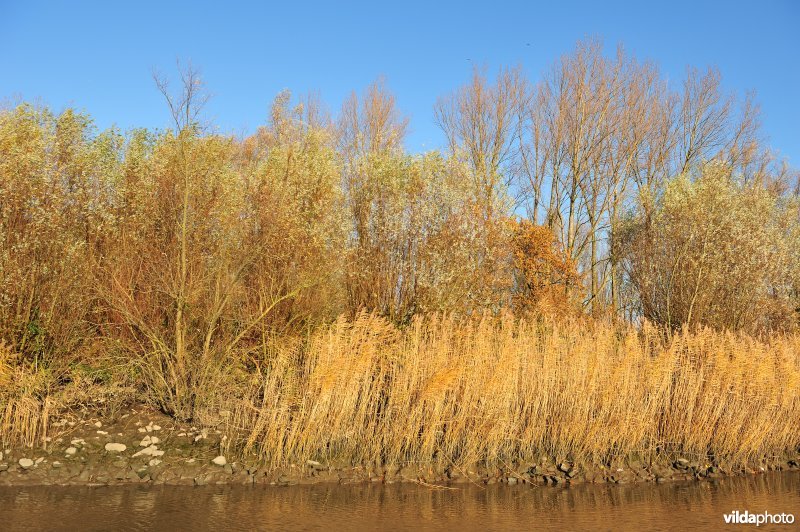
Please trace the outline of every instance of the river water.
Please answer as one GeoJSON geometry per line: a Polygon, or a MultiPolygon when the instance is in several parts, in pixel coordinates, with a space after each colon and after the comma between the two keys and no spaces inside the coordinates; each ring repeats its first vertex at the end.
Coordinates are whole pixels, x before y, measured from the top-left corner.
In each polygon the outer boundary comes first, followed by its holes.
{"type": "Polygon", "coordinates": [[[484,487],[459,485],[456,489],[434,489],[417,485],[325,485],[280,487],[179,487],[169,486],[73,487],[28,487],[0,488],[0,530],[362,530],[499,530],[556,528],[566,530],[633,530],[748,529],[755,525],[725,525],[723,515],[735,511],[755,513],[793,513],[794,525],[761,525],[758,530],[800,530],[800,473],[771,473],[757,476],[730,478],[714,481],[626,485],[584,485],[572,487],[520,486],[495,485],[484,487]]]}

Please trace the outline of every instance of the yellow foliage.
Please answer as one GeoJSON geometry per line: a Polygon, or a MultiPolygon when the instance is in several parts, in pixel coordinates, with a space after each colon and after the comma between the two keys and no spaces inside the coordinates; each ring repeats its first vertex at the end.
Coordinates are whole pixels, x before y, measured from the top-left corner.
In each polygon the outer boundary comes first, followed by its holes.
{"type": "Polygon", "coordinates": [[[659,207],[649,219],[636,219],[628,226],[626,258],[630,279],[640,295],[643,316],[671,328],[700,324],[722,329],[745,330],[752,333],[795,328],[798,322],[796,285],[798,277],[798,225],[790,203],[772,194],[757,184],[739,184],[726,165],[715,163],[704,166],[695,180],[683,175],[670,183],[659,207]]]}

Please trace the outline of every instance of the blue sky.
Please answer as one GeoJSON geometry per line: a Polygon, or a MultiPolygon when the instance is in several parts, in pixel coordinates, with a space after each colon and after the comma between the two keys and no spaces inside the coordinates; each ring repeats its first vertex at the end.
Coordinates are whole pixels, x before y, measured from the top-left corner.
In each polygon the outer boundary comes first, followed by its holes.
{"type": "Polygon", "coordinates": [[[317,90],[334,113],[352,89],[360,90],[378,76],[384,75],[401,108],[412,120],[407,146],[413,151],[437,147],[443,140],[433,121],[433,105],[437,98],[466,81],[474,64],[494,69],[502,65],[520,65],[535,80],[562,54],[569,52],[577,40],[592,36],[602,38],[610,51],[619,42],[639,58],[655,60],[670,80],[681,80],[688,65],[718,65],[726,88],[733,91],[755,90],[762,107],[764,128],[774,147],[800,167],[800,1],[705,2],[701,1],[643,2],[409,2],[221,2],[49,2],[0,0],[0,101],[35,100],[59,110],[71,105],[91,113],[100,129],[115,124],[124,130],[133,126],[167,127],[169,117],[149,74],[154,68],[172,75],[177,57],[198,66],[213,95],[207,114],[223,132],[249,132],[265,121],[270,101],[285,87],[298,94],[317,90]]]}

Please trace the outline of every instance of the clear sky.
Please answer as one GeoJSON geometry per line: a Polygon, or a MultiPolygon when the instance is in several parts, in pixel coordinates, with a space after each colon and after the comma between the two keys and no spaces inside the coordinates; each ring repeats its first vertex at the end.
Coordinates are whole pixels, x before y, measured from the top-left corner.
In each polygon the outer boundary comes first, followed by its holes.
{"type": "Polygon", "coordinates": [[[124,130],[134,126],[167,127],[169,117],[150,76],[154,68],[173,75],[176,57],[198,66],[213,95],[207,114],[223,132],[246,133],[265,121],[270,101],[285,87],[298,94],[317,90],[334,113],[350,91],[362,89],[379,75],[384,75],[403,112],[412,118],[408,149],[415,151],[439,146],[442,138],[433,121],[433,105],[438,96],[449,92],[467,80],[474,63],[492,70],[502,65],[521,65],[533,80],[583,37],[601,37],[610,51],[620,42],[638,58],[655,60],[670,79],[679,81],[688,65],[720,67],[726,89],[740,93],[754,89],[762,106],[764,128],[772,144],[798,168],[800,159],[800,0],[681,1],[506,2],[495,0],[479,2],[391,1],[358,2],[204,2],[141,1],[115,2],[0,0],[0,101],[35,100],[59,110],[70,105],[91,113],[100,129],[115,124],[124,130]]]}

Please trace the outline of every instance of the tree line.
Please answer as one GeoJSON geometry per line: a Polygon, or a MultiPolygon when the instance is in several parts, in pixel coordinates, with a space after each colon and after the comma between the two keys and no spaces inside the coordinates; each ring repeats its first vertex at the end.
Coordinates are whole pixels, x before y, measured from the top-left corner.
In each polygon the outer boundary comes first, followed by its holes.
{"type": "Polygon", "coordinates": [[[556,61],[539,80],[528,80],[520,69],[504,68],[491,77],[476,69],[466,84],[438,100],[433,114],[447,141],[442,149],[414,155],[403,149],[408,123],[382,79],[348,98],[335,118],[318,99],[282,93],[273,102],[266,124],[245,138],[222,134],[201,121],[206,92],[196,70],[184,69],[176,91],[164,79],[156,79],[173,118],[173,128],[96,131],[89,116],[71,109],[58,113],[25,103],[0,110],[0,337],[10,351],[35,362],[99,348],[149,360],[151,385],[173,395],[174,404],[191,403],[191,391],[215,363],[235,353],[245,357],[267,346],[270,335],[366,310],[403,324],[424,313],[540,312],[647,321],[669,328],[701,325],[756,333],[797,328],[800,311],[800,211],[797,173],[768,149],[753,96],[737,99],[723,90],[718,71],[690,69],[680,84],[669,84],[653,62],[640,62],[620,49],[608,55],[598,42],[587,41],[556,61]]]}

